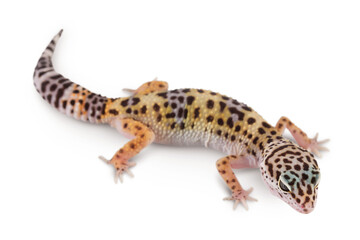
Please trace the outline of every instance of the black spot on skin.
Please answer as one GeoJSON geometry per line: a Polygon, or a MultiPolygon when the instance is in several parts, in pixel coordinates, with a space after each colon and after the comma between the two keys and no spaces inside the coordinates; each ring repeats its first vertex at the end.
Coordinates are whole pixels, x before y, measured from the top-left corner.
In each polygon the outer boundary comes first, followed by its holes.
{"type": "Polygon", "coordinates": [[[179,102],[182,103],[184,102],[184,97],[183,96],[179,96],[178,99],[179,102]]]}
{"type": "Polygon", "coordinates": [[[190,105],[192,104],[195,99],[196,98],[192,96],[188,96],[186,100],[187,100],[187,104],[190,105]]]}
{"type": "Polygon", "coordinates": [[[49,81],[45,80],[47,81],[43,81],[41,85],[41,91],[44,92],[46,91],[46,87],[49,83],[49,81]]]}
{"type": "Polygon", "coordinates": [[[304,196],[304,193],[302,189],[298,186],[298,193],[300,196],[304,196]]]}
{"type": "Polygon", "coordinates": [[[78,91],[77,89],[73,91],[74,94],[78,94],[79,93],[79,89],[78,91]]]}
{"type": "Polygon", "coordinates": [[[222,99],[225,100],[229,100],[230,98],[226,96],[222,96],[222,99]]]}
{"type": "Polygon", "coordinates": [[[270,174],[271,177],[273,177],[273,166],[270,162],[268,165],[268,170],[270,174]]]}
{"type": "Polygon", "coordinates": [[[251,134],[250,133],[247,137],[249,138],[247,139],[251,139],[253,135],[251,134]]]}
{"type": "Polygon", "coordinates": [[[258,138],[259,137],[255,137],[253,140],[253,144],[257,144],[258,138]]]}
{"type": "Polygon", "coordinates": [[[307,180],[308,179],[308,175],[304,173],[302,175],[302,179],[307,180]]]}
{"type": "Polygon", "coordinates": [[[50,91],[52,91],[52,92],[56,90],[57,86],[56,84],[52,84],[50,87],[50,91]]]}
{"type": "Polygon", "coordinates": [[[145,114],[147,110],[147,108],[145,104],[140,110],[142,114],[145,114]]]}
{"type": "Polygon", "coordinates": [[[167,97],[167,92],[162,92],[164,93],[158,93],[157,95],[164,98],[165,100],[167,97]]]}
{"type": "Polygon", "coordinates": [[[306,163],[303,164],[303,169],[306,171],[310,170],[309,169],[309,165],[306,163]]]}
{"type": "Polygon", "coordinates": [[[244,113],[238,110],[234,107],[230,107],[232,108],[229,108],[230,113],[238,115],[238,119],[241,121],[242,121],[244,117],[244,113]]]}
{"type": "Polygon", "coordinates": [[[274,130],[270,132],[272,136],[273,135],[276,135],[276,130],[275,132],[274,130]]]}
{"type": "Polygon", "coordinates": [[[225,103],[221,101],[219,102],[220,108],[220,112],[223,112],[226,106],[226,103],[225,103]]]}
{"type": "Polygon", "coordinates": [[[183,114],[184,109],[183,108],[179,108],[177,115],[178,118],[181,118],[183,114]]]}
{"type": "Polygon", "coordinates": [[[231,102],[235,105],[240,105],[240,103],[236,100],[235,99],[231,102]]]}
{"type": "Polygon", "coordinates": [[[238,124],[235,128],[235,132],[239,132],[241,129],[241,128],[238,124]]]}
{"type": "Polygon", "coordinates": [[[70,103],[73,107],[75,104],[75,100],[71,100],[70,103]]]}
{"type": "Polygon", "coordinates": [[[162,118],[162,115],[160,113],[157,117],[157,122],[160,122],[162,118]]]}
{"type": "Polygon", "coordinates": [[[183,93],[187,93],[190,92],[190,89],[183,89],[182,91],[183,93]]]}
{"type": "Polygon", "coordinates": [[[140,98],[135,97],[133,98],[132,99],[132,105],[135,105],[139,103],[140,102],[140,98]]]}
{"type": "Polygon", "coordinates": [[[136,116],[138,114],[138,110],[134,110],[133,114],[134,113],[136,116]]]}
{"type": "Polygon", "coordinates": [[[126,113],[131,114],[132,110],[131,108],[127,108],[126,111],[126,113]]]}
{"type": "Polygon", "coordinates": [[[217,135],[221,136],[222,132],[223,131],[219,130],[217,131],[217,135]]]}
{"type": "Polygon", "coordinates": [[[165,102],[164,105],[165,108],[167,108],[169,104],[169,102],[165,102]]]}
{"type": "Polygon", "coordinates": [[[181,122],[180,127],[180,129],[184,129],[185,127],[185,123],[183,122],[181,122]]]}
{"type": "Polygon", "coordinates": [[[262,143],[262,141],[259,145],[260,150],[263,150],[264,148],[262,143]]]}
{"type": "Polygon", "coordinates": [[[250,125],[256,122],[256,120],[254,118],[250,117],[247,121],[249,125],[250,125]]]}
{"type": "Polygon", "coordinates": [[[153,105],[153,109],[157,112],[160,110],[160,106],[156,103],[153,105]]]}
{"type": "Polygon", "coordinates": [[[251,108],[245,105],[245,106],[242,107],[242,109],[243,109],[250,112],[253,110],[251,108]]]}
{"type": "Polygon", "coordinates": [[[50,93],[48,96],[47,94],[47,99],[49,103],[51,103],[52,97],[52,95],[50,93]]]}
{"type": "Polygon", "coordinates": [[[184,112],[184,119],[186,119],[188,115],[188,109],[185,109],[184,112]]]}
{"type": "Polygon", "coordinates": [[[207,122],[212,122],[214,119],[214,117],[210,115],[206,118],[207,122]]]}
{"type": "Polygon", "coordinates": [[[231,137],[231,141],[235,141],[236,138],[235,135],[232,135],[231,137]]]}
{"type": "Polygon", "coordinates": [[[128,105],[129,99],[124,99],[126,100],[121,101],[121,105],[124,107],[128,105]]]}
{"type": "Polygon", "coordinates": [[[172,100],[174,100],[178,97],[176,96],[171,96],[170,99],[172,100]]]}
{"type": "Polygon", "coordinates": [[[176,122],[173,122],[170,127],[172,128],[170,129],[174,129],[176,125],[176,122]]]}
{"type": "Polygon", "coordinates": [[[214,92],[210,92],[211,95],[216,95],[218,94],[214,92]]]}
{"type": "Polygon", "coordinates": [[[171,93],[178,93],[180,92],[176,89],[171,91],[169,92],[171,93]]]}
{"type": "Polygon", "coordinates": [[[172,103],[171,106],[173,109],[177,108],[177,104],[176,103],[172,103]]]}
{"type": "Polygon", "coordinates": [[[84,106],[86,112],[89,108],[90,104],[87,102],[86,102],[84,106]]]}
{"type": "Polygon", "coordinates": [[[58,74],[50,77],[51,79],[56,80],[63,77],[61,76],[63,75],[58,74]]]}
{"type": "Polygon", "coordinates": [[[92,104],[96,104],[98,100],[98,98],[94,98],[94,101],[93,99],[92,104]]]}
{"type": "Polygon", "coordinates": [[[200,93],[204,93],[204,90],[200,89],[196,90],[200,93]]]}
{"type": "Polygon", "coordinates": [[[263,128],[259,128],[258,131],[260,134],[265,134],[265,130],[263,128]]]}
{"type": "Polygon", "coordinates": [[[67,101],[63,101],[62,104],[63,108],[66,109],[67,103],[67,101]]]}
{"type": "Polygon", "coordinates": [[[300,171],[301,169],[300,165],[296,164],[294,167],[294,168],[296,171],[300,171]]]}
{"type": "Polygon", "coordinates": [[[207,103],[207,108],[212,109],[214,106],[214,101],[212,100],[208,100],[207,103]]]}
{"type": "Polygon", "coordinates": [[[285,163],[292,163],[292,161],[291,161],[286,158],[284,158],[283,161],[285,163]]]}
{"type": "Polygon", "coordinates": [[[200,112],[200,108],[196,108],[194,112],[194,117],[195,119],[199,117],[200,112]]]}
{"type": "Polygon", "coordinates": [[[166,114],[166,118],[174,118],[175,117],[175,113],[174,112],[166,114]]]}
{"type": "Polygon", "coordinates": [[[234,125],[232,117],[229,117],[227,121],[227,126],[228,124],[229,128],[233,128],[234,125]]]}
{"type": "Polygon", "coordinates": [[[271,128],[271,127],[268,123],[264,122],[262,122],[262,125],[266,128],[271,128]]]}
{"type": "Polygon", "coordinates": [[[114,115],[118,115],[120,113],[115,109],[111,109],[110,108],[109,113],[114,115]]]}
{"type": "Polygon", "coordinates": [[[224,123],[223,119],[221,118],[220,117],[217,121],[220,126],[222,126],[224,123]]]}
{"type": "Polygon", "coordinates": [[[229,134],[227,132],[226,134],[225,132],[224,136],[227,140],[229,134]]]}

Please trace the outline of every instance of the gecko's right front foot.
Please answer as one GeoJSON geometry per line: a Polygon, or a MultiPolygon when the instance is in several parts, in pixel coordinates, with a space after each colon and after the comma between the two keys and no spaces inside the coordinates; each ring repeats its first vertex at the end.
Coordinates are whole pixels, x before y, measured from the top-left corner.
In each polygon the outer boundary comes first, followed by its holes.
{"type": "Polygon", "coordinates": [[[123,182],[123,174],[126,172],[130,177],[134,177],[134,175],[130,170],[129,168],[135,166],[136,164],[135,162],[131,162],[125,161],[127,162],[114,161],[114,159],[109,160],[102,156],[99,156],[100,159],[104,161],[108,164],[112,164],[115,167],[116,171],[114,179],[115,183],[117,183],[119,178],[121,183],[123,182]]]}
{"type": "Polygon", "coordinates": [[[245,209],[248,210],[248,206],[246,202],[246,200],[255,201],[257,201],[257,199],[251,197],[248,195],[252,192],[253,188],[248,189],[250,190],[243,190],[243,189],[239,191],[233,191],[231,197],[227,197],[222,200],[233,200],[235,201],[233,207],[234,211],[235,210],[238,204],[241,203],[242,203],[245,209]]]}

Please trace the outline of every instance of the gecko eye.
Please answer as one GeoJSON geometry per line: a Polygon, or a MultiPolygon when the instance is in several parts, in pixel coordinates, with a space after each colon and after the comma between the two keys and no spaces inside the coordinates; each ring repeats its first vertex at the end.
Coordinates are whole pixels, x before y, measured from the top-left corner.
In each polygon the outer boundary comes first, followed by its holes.
{"type": "Polygon", "coordinates": [[[279,183],[278,184],[281,190],[288,193],[288,192],[292,192],[291,191],[290,188],[291,190],[290,186],[289,186],[282,181],[280,180],[282,179],[279,179],[279,183]]]}

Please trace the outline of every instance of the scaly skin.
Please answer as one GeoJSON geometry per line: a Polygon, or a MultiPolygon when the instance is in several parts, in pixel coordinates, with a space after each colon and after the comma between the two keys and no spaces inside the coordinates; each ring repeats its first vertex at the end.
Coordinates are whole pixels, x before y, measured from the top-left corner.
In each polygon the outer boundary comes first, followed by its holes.
{"type": "Polygon", "coordinates": [[[249,196],[252,189],[244,190],[233,173],[233,168],[259,168],[264,181],[274,195],[279,197],[301,213],[310,213],[315,208],[320,172],[318,165],[311,151],[316,153],[324,149],[316,139],[309,139],[306,134],[287,118],[283,116],[274,128],[250,107],[233,99],[215,92],[199,89],[180,89],[168,91],[168,86],[166,82],[156,80],[145,83],[136,90],[126,90],[131,92],[132,96],[113,99],[104,97],[93,93],[63,77],[55,71],[52,65],[52,57],[55,46],[62,32],[61,30],[53,39],[43,53],[35,69],[34,76],[34,85],[43,98],[60,111],[74,118],[94,123],[104,123],[109,124],[125,135],[134,138],[117,151],[111,159],[99,157],[116,168],[115,180],[122,177],[125,172],[132,176],[129,168],[135,165],[130,159],[152,142],[164,144],[185,145],[198,145],[216,149],[228,154],[216,162],[216,166],[220,174],[232,192],[232,196],[224,199],[235,201],[234,208],[240,202],[247,208],[246,200],[256,200],[249,196]],[[298,143],[298,145],[282,137],[285,127],[289,129],[298,143]]]}

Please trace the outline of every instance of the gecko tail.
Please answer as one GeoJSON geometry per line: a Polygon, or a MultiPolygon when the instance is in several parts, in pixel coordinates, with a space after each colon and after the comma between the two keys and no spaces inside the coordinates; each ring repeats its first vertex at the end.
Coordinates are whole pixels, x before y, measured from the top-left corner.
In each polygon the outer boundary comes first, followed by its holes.
{"type": "Polygon", "coordinates": [[[61,29],[60,32],[54,36],[43,52],[35,68],[33,78],[35,87],[44,100],[45,100],[59,111],[73,118],[94,123],[102,123],[105,115],[107,104],[114,100],[94,93],[75,83],[56,72],[53,66],[52,59],[57,43],[63,32],[61,29]]]}

